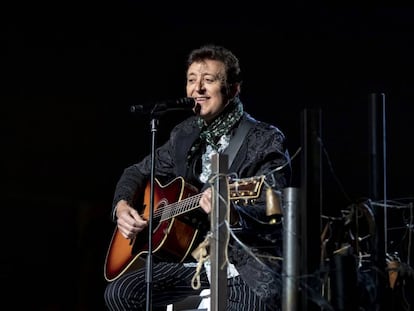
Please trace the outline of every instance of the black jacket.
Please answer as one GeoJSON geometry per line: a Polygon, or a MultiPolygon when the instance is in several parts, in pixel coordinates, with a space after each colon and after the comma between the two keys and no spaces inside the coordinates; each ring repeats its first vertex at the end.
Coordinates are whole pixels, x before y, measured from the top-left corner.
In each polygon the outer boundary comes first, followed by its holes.
{"type": "MultiPolygon", "coordinates": [[[[229,259],[236,267],[241,276],[255,292],[270,304],[281,298],[282,236],[283,231],[281,218],[276,224],[269,224],[270,217],[266,215],[266,189],[270,186],[276,190],[281,190],[289,185],[291,171],[289,154],[286,149],[286,139],[283,133],[275,126],[254,119],[245,112],[241,120],[232,133],[236,132],[241,124],[249,119],[253,124],[227,172],[240,178],[246,178],[265,175],[265,180],[260,196],[253,202],[242,203],[232,202],[235,213],[238,217],[232,224],[237,237],[244,243],[238,243],[235,239],[231,239],[229,247],[229,259]]],[[[168,140],[156,150],[155,173],[158,179],[167,182],[181,176],[186,180],[191,175],[188,171],[187,158],[188,152],[194,142],[198,137],[200,130],[197,125],[195,116],[191,116],[174,127],[168,140]]],[[[140,162],[125,169],[116,187],[113,203],[114,207],[119,200],[124,199],[134,205],[138,190],[143,189],[147,186],[151,171],[151,157],[147,156],[140,162]]],[[[197,185],[201,191],[204,185],[197,185]]],[[[191,185],[196,181],[190,180],[191,185]]]]}

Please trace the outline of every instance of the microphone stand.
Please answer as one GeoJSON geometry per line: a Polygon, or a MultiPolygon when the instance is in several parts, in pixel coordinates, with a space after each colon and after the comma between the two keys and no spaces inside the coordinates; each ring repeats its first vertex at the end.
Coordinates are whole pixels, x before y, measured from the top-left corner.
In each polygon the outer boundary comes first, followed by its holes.
{"type": "Polygon", "coordinates": [[[155,176],[156,146],[157,139],[156,138],[157,128],[159,121],[159,117],[168,110],[159,110],[159,108],[156,104],[150,113],[151,117],[151,163],[150,186],[150,205],[149,209],[148,230],[148,253],[146,259],[146,311],[152,311],[152,294],[153,282],[152,278],[153,274],[152,270],[153,266],[153,258],[152,251],[153,247],[152,243],[153,225],[154,203],[154,188],[155,176]]]}
{"type": "MultiPolygon", "coordinates": [[[[150,204],[149,208],[148,231],[148,254],[146,258],[146,311],[151,311],[152,307],[153,271],[153,256],[152,252],[153,247],[152,243],[153,225],[154,203],[154,185],[155,179],[156,143],[156,138],[157,128],[159,121],[159,117],[164,113],[169,111],[182,110],[188,109],[188,107],[177,107],[179,108],[172,107],[168,107],[165,105],[155,105],[150,113],[151,117],[151,162],[150,185],[150,204]]],[[[132,113],[136,111],[131,108],[132,113]]]]}

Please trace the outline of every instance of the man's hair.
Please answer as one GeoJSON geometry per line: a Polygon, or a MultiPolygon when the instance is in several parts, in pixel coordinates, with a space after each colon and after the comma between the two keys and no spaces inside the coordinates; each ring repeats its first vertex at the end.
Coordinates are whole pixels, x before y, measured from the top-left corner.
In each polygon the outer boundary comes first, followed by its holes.
{"type": "Polygon", "coordinates": [[[238,58],[229,50],[221,46],[209,44],[193,50],[189,55],[187,61],[187,68],[193,63],[202,61],[207,59],[212,60],[223,62],[225,66],[226,78],[226,84],[231,85],[235,83],[241,83],[241,72],[238,58]]]}

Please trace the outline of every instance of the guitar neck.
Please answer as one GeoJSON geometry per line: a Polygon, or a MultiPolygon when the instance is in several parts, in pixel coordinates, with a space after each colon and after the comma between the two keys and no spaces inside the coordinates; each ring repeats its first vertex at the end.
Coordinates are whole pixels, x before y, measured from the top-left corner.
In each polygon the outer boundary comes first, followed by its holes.
{"type": "MultiPolygon", "coordinates": [[[[245,200],[254,199],[258,197],[264,181],[264,175],[260,176],[256,176],[235,181],[231,182],[228,189],[229,191],[229,196],[230,200],[236,200],[243,199],[245,200]]],[[[155,212],[154,210],[154,217],[160,218],[160,221],[164,221],[172,218],[186,213],[200,207],[199,202],[203,193],[199,193],[194,195],[193,195],[176,202],[164,205],[159,206],[155,212]]]]}
{"type": "Polygon", "coordinates": [[[159,208],[154,212],[154,216],[160,217],[160,221],[164,221],[172,218],[186,213],[200,207],[199,202],[203,193],[200,193],[193,196],[189,197],[177,202],[163,206],[159,208]]]}

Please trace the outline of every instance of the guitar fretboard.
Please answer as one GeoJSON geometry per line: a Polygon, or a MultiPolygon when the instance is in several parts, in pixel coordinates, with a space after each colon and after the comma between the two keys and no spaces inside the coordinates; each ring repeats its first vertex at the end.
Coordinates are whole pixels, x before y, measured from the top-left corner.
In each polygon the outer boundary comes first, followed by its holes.
{"type": "Polygon", "coordinates": [[[164,221],[198,208],[200,199],[201,199],[202,193],[186,198],[178,202],[176,202],[159,207],[154,213],[154,217],[160,217],[160,221],[164,221]]]}

